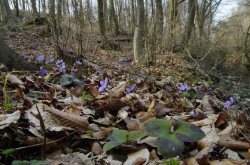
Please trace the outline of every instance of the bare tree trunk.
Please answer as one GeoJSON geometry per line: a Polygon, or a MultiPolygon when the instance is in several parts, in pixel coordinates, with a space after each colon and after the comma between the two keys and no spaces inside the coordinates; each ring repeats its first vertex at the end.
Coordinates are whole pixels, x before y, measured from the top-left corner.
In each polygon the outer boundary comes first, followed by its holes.
{"type": "Polygon", "coordinates": [[[86,0],[86,6],[87,10],[86,8],[87,11],[86,16],[88,21],[91,28],[92,31],[92,17],[91,19],[92,12],[92,8],[90,4],[90,0],[86,0]]]}
{"type": "Polygon", "coordinates": [[[6,19],[6,12],[4,6],[3,0],[0,0],[0,19],[1,21],[5,21],[6,19]]]}
{"type": "Polygon", "coordinates": [[[19,9],[18,0],[13,0],[15,11],[16,17],[19,17],[19,9]]]}
{"type": "Polygon", "coordinates": [[[185,48],[188,44],[194,25],[195,11],[195,0],[189,0],[188,3],[188,18],[184,34],[183,33],[182,43],[185,48]]]}
{"type": "Polygon", "coordinates": [[[40,17],[39,16],[36,5],[36,0],[31,0],[32,8],[33,13],[36,17],[40,17]]]}
{"type": "Polygon", "coordinates": [[[46,13],[46,1],[44,0],[42,0],[42,9],[43,13],[46,13]]]}
{"type": "Polygon", "coordinates": [[[115,27],[115,33],[116,35],[119,34],[119,26],[115,11],[114,5],[114,1],[112,0],[110,0],[110,15],[114,23],[115,27]]]}
{"type": "Polygon", "coordinates": [[[133,48],[134,54],[134,58],[135,62],[140,64],[145,65],[146,63],[146,59],[144,53],[144,31],[145,25],[144,8],[144,1],[142,0],[137,0],[137,23],[134,34],[133,48]]]}
{"type": "Polygon", "coordinates": [[[25,0],[22,0],[22,10],[26,11],[24,10],[26,10],[25,5],[25,0]]]}
{"type": "Polygon", "coordinates": [[[102,37],[105,42],[106,40],[105,31],[106,31],[105,27],[105,23],[103,9],[103,0],[98,0],[98,16],[99,30],[102,37]]]}
{"type": "Polygon", "coordinates": [[[174,46],[176,43],[176,38],[175,33],[176,33],[175,31],[177,26],[178,18],[178,1],[176,0],[170,0],[169,11],[170,11],[169,18],[170,16],[169,26],[170,24],[169,29],[170,39],[172,40],[171,42],[174,46]]]}
{"type": "Polygon", "coordinates": [[[135,9],[135,4],[134,0],[131,0],[131,21],[132,23],[131,30],[134,34],[134,32],[136,25],[135,9]]]}
{"type": "Polygon", "coordinates": [[[162,36],[163,32],[163,13],[162,0],[156,0],[156,24],[157,40],[156,45],[161,52],[162,48],[162,44],[163,34],[162,36]]]}
{"type": "Polygon", "coordinates": [[[6,16],[7,20],[10,24],[11,27],[14,27],[14,24],[15,20],[10,8],[8,0],[3,0],[3,2],[5,9],[6,16]]]}

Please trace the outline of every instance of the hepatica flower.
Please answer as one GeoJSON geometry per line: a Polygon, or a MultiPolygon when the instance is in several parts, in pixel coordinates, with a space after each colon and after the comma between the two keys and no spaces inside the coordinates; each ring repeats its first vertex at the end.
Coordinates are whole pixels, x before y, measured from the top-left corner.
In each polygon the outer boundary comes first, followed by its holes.
{"type": "Polygon", "coordinates": [[[36,59],[37,62],[40,63],[45,59],[44,55],[38,55],[36,59]]]}
{"type": "Polygon", "coordinates": [[[75,61],[75,65],[82,65],[82,62],[78,59],[79,60],[75,61]]]}
{"type": "Polygon", "coordinates": [[[126,90],[126,93],[130,93],[134,91],[137,87],[135,83],[133,86],[126,88],[125,92],[126,90]]]}
{"type": "Polygon", "coordinates": [[[108,86],[108,79],[106,76],[105,80],[101,80],[100,83],[101,86],[100,86],[98,91],[101,92],[103,92],[108,86]]]}
{"type": "Polygon", "coordinates": [[[178,88],[180,93],[185,92],[189,90],[190,90],[190,88],[188,84],[184,83],[178,83],[178,87],[176,88],[178,88]]]}
{"type": "Polygon", "coordinates": [[[65,67],[65,62],[62,60],[57,60],[56,63],[56,65],[60,71],[61,72],[65,72],[66,66],[65,67]]]}
{"type": "Polygon", "coordinates": [[[230,100],[226,101],[225,106],[224,106],[227,110],[229,108],[234,104],[235,100],[233,97],[230,97],[230,100]]]}
{"type": "Polygon", "coordinates": [[[47,72],[46,69],[45,69],[41,67],[40,70],[40,74],[43,76],[45,76],[47,72]]]}

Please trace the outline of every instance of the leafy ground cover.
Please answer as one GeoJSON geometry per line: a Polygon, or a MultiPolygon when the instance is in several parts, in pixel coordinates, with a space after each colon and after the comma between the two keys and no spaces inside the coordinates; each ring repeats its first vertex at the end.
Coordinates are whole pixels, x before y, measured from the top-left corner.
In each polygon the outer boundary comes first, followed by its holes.
{"type": "MultiPolygon", "coordinates": [[[[89,56],[94,53],[93,62],[79,58],[72,64],[54,56],[51,44],[37,37],[39,30],[35,28],[23,30],[12,35],[8,33],[5,38],[26,58],[40,66],[40,71],[36,72],[8,71],[1,66],[0,99],[1,103],[0,128],[0,136],[1,162],[5,164],[96,164],[124,164],[128,165],[135,164],[186,164],[190,165],[201,164],[247,164],[250,157],[249,151],[250,147],[250,116],[247,112],[249,107],[247,102],[240,100],[238,95],[232,95],[212,81],[204,77],[204,73],[199,69],[178,56],[170,52],[165,52],[157,57],[158,61],[156,66],[147,67],[137,66],[127,57],[131,54],[128,50],[129,45],[122,51],[112,55],[113,51],[104,51],[97,47],[95,52],[88,50],[89,56]],[[17,40],[18,36],[22,38],[26,42],[21,44],[17,40]],[[30,32],[30,38],[24,37],[27,32],[30,32]],[[33,39],[33,43],[27,42],[33,39]]],[[[94,45],[88,49],[94,49],[94,45]]]]}

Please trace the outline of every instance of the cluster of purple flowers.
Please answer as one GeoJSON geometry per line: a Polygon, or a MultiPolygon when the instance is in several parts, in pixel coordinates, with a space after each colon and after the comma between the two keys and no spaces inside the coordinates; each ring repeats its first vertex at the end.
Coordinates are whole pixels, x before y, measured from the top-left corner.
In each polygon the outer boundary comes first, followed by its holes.
{"type": "MultiPolygon", "coordinates": [[[[105,79],[100,81],[100,85],[101,85],[98,90],[100,92],[106,91],[105,90],[108,86],[108,81],[109,81],[107,77],[105,79]]],[[[137,87],[137,85],[135,84],[133,85],[132,86],[125,89],[126,94],[127,93],[130,93],[134,91],[137,87]]]]}
{"type": "Polygon", "coordinates": [[[61,71],[59,72],[65,72],[66,71],[66,67],[65,62],[61,59],[62,60],[57,60],[56,63],[57,68],[61,71]]]}
{"type": "Polygon", "coordinates": [[[178,83],[178,86],[177,87],[180,93],[189,91],[190,90],[190,86],[188,84],[184,83],[178,83]]]}

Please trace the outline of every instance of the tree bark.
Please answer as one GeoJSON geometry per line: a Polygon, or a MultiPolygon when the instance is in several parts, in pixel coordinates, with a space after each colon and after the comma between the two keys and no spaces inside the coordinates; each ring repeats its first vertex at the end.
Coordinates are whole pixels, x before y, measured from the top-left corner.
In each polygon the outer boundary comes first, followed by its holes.
{"type": "Polygon", "coordinates": [[[14,24],[15,20],[10,8],[8,0],[3,0],[3,4],[5,8],[6,18],[7,18],[7,22],[9,22],[11,27],[14,27],[14,24]]]}
{"type": "Polygon", "coordinates": [[[155,1],[156,3],[156,30],[157,34],[156,45],[161,52],[162,49],[162,44],[163,34],[162,36],[163,32],[163,13],[162,0],[157,0],[155,1]]]}
{"type": "Polygon", "coordinates": [[[36,5],[36,0],[31,0],[32,8],[33,13],[36,17],[40,17],[39,16],[36,5]]]}
{"type": "Polygon", "coordinates": [[[134,34],[133,48],[134,54],[134,58],[135,62],[140,64],[145,65],[146,63],[146,59],[144,53],[144,31],[145,25],[144,8],[144,1],[142,0],[137,0],[137,23],[134,34]]]}
{"type": "Polygon", "coordinates": [[[33,64],[28,62],[24,59],[19,56],[14,50],[9,47],[8,46],[1,38],[0,41],[0,64],[4,64],[8,69],[13,70],[11,69],[20,70],[26,70],[35,71],[39,69],[36,65],[33,64]]]}
{"type": "Polygon", "coordinates": [[[105,34],[106,32],[105,23],[103,9],[103,0],[98,0],[98,16],[99,30],[102,37],[105,42],[106,39],[105,34]]]}
{"type": "Polygon", "coordinates": [[[188,3],[188,19],[186,25],[185,31],[183,35],[182,42],[183,47],[186,47],[188,44],[194,25],[195,13],[195,9],[196,11],[195,7],[196,7],[195,0],[189,0],[188,3]]]}
{"type": "Polygon", "coordinates": [[[19,7],[18,0],[13,0],[15,11],[16,17],[19,17],[19,7]]]}
{"type": "Polygon", "coordinates": [[[115,33],[116,35],[119,34],[119,26],[117,18],[115,11],[114,5],[114,1],[112,0],[110,0],[110,13],[112,20],[114,23],[115,29],[115,33]]]}

